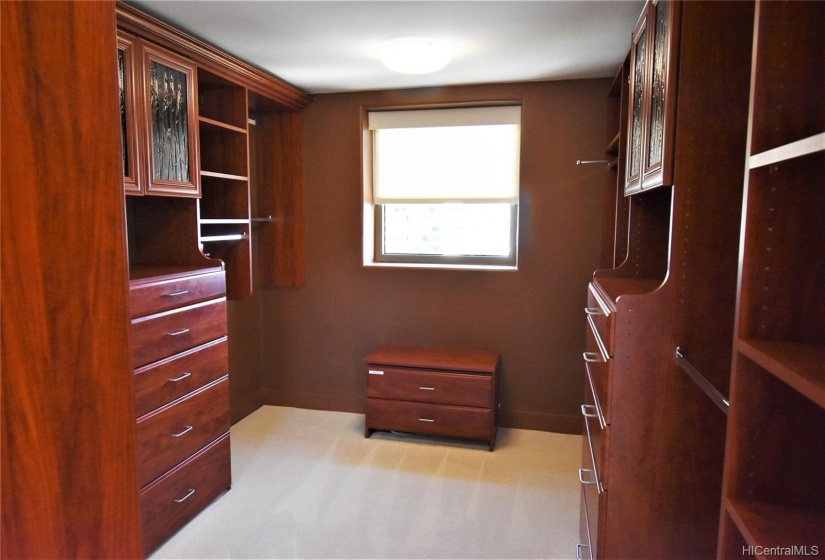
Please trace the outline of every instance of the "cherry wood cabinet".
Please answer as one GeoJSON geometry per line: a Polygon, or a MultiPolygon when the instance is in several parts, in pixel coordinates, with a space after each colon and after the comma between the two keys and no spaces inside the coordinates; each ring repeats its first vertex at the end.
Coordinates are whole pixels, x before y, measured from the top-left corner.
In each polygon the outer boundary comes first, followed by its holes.
{"type": "Polygon", "coordinates": [[[152,44],[119,29],[117,49],[120,91],[124,184],[125,194],[194,197],[200,197],[200,182],[198,172],[198,143],[196,139],[197,127],[195,65],[184,57],[152,44]]]}
{"type": "Polygon", "coordinates": [[[391,346],[381,346],[363,359],[366,365],[366,396],[365,433],[366,438],[375,430],[389,430],[464,438],[485,441],[493,452],[498,424],[498,387],[499,353],[483,351],[418,348],[391,346]]]}
{"type": "MultiPolygon", "coordinates": [[[[753,29],[753,4],[745,2],[661,2],[648,4],[632,37],[631,54],[619,74],[631,77],[626,90],[615,83],[609,94],[609,108],[618,94],[627,110],[627,143],[618,145],[618,160],[628,168],[618,181],[608,166],[606,184],[614,187],[605,197],[613,233],[604,237],[603,262],[609,266],[596,271],[587,289],[583,367],[584,386],[582,468],[582,517],[578,555],[584,558],[714,558],[716,554],[725,444],[737,266],[742,195],[742,162],[747,136],[748,89],[753,29]],[[633,92],[637,81],[650,83],[651,58],[663,63],[657,102],[646,88],[633,92]],[[624,177],[636,175],[637,183],[627,191],[624,177]],[[651,128],[651,111],[663,119],[651,128]],[[654,33],[668,40],[653,40],[654,33]],[[650,148],[661,140],[663,148],[650,148]]],[[[608,118],[616,119],[616,110],[608,110],[608,118]]]]}
{"type": "Polygon", "coordinates": [[[202,508],[230,486],[229,457],[229,405],[226,301],[224,296],[225,274],[221,268],[209,268],[136,266],[130,270],[131,334],[133,356],[136,421],[136,461],[144,524],[144,553],[149,553],[199,511],[192,504],[197,503],[202,508]],[[196,464],[213,462],[209,457],[225,453],[225,458],[213,460],[227,467],[225,471],[216,467],[198,472],[196,464]],[[177,481],[173,484],[154,484],[159,479],[177,481]],[[207,453],[219,441],[225,442],[207,453]]]}
{"type": "Polygon", "coordinates": [[[822,285],[825,280],[825,263],[819,231],[825,200],[821,174],[825,168],[825,108],[820,100],[825,83],[825,42],[825,4],[818,2],[762,2],[757,3],[750,99],[750,131],[746,162],[745,193],[733,362],[718,559],[749,558],[760,553],[757,548],[782,550],[781,554],[797,558],[819,554],[825,549],[825,489],[822,474],[825,458],[825,325],[822,320],[825,307],[822,285]]]}
{"type": "Polygon", "coordinates": [[[233,301],[249,297],[252,291],[253,236],[258,236],[262,285],[293,288],[304,284],[303,208],[300,111],[312,100],[306,94],[128,5],[117,3],[119,55],[135,72],[124,71],[124,84],[131,82],[136,92],[131,120],[126,101],[125,138],[135,129],[140,137],[133,154],[125,158],[124,170],[138,169],[136,177],[125,176],[126,194],[159,194],[163,197],[127,197],[129,256],[132,265],[212,266],[218,259],[225,264],[227,298],[233,301]],[[158,175],[163,152],[154,148],[151,142],[156,127],[152,109],[152,69],[186,82],[186,135],[179,138],[187,143],[189,171],[173,179],[158,175]]]}
{"type": "Polygon", "coordinates": [[[676,109],[675,98],[677,85],[676,74],[679,44],[679,29],[681,2],[669,0],[649,0],[645,7],[633,32],[630,56],[628,127],[627,163],[624,193],[629,194],[662,185],[672,185],[672,173],[676,109]]]}

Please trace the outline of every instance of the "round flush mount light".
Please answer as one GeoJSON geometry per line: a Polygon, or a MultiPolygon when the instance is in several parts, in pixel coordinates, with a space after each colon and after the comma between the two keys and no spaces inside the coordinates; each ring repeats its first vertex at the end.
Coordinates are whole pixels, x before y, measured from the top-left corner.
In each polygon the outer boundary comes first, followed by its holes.
{"type": "Polygon", "coordinates": [[[383,42],[380,52],[380,59],[385,66],[397,72],[407,74],[425,74],[435,72],[443,68],[449,63],[451,56],[450,47],[446,43],[431,38],[421,37],[400,37],[383,42]]]}

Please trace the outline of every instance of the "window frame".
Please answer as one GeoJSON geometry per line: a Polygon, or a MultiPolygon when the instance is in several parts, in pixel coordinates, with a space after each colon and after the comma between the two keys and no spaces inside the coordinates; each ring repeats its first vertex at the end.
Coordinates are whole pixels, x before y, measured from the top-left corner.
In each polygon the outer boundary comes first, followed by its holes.
{"type": "MultiPolygon", "coordinates": [[[[514,100],[483,103],[390,107],[362,107],[363,217],[363,266],[368,267],[393,267],[459,269],[478,270],[518,270],[518,260],[520,208],[520,184],[516,186],[519,194],[515,202],[510,203],[510,238],[511,254],[505,257],[488,255],[440,255],[383,253],[384,204],[375,202],[373,186],[374,152],[374,131],[369,128],[369,113],[379,111],[412,111],[419,110],[504,107],[517,106],[523,112],[523,102],[514,100]]],[[[521,169],[521,143],[523,136],[519,122],[519,176],[521,169]]],[[[423,204],[455,203],[457,201],[441,202],[434,200],[423,204]]],[[[468,204],[477,203],[469,200],[468,204]]]]}

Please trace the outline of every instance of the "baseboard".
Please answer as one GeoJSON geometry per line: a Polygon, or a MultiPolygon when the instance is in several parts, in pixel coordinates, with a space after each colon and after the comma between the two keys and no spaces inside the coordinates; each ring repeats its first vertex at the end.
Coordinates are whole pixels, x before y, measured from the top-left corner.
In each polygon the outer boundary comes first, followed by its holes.
{"type": "Polygon", "coordinates": [[[539,412],[527,411],[509,411],[501,410],[499,417],[499,426],[504,427],[544,431],[558,433],[581,435],[583,427],[581,416],[573,416],[539,412]]]}

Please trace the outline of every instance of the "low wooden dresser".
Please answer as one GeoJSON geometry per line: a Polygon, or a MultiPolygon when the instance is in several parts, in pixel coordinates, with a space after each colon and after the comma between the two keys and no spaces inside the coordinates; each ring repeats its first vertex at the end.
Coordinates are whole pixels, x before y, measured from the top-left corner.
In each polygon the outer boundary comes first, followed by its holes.
{"type": "Polygon", "coordinates": [[[363,358],[366,365],[366,392],[365,437],[369,437],[374,430],[386,430],[454,437],[484,441],[488,443],[490,452],[494,449],[498,423],[498,395],[500,354],[489,351],[382,346],[363,358]]]}
{"type": "Polygon", "coordinates": [[[132,268],[130,285],[131,331],[134,372],[134,400],[137,419],[137,459],[143,526],[144,551],[147,555],[199,512],[231,485],[227,334],[225,275],[223,267],[201,268],[143,266],[132,268]]]}

